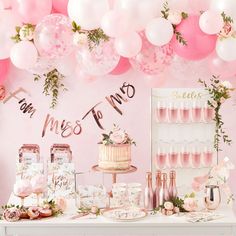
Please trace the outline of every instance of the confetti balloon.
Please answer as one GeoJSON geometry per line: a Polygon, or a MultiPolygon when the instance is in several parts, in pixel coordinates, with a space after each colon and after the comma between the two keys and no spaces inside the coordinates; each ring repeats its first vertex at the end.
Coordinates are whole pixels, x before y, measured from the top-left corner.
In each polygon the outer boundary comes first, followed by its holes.
{"type": "Polygon", "coordinates": [[[110,40],[105,42],[100,42],[99,46],[95,46],[91,51],[88,47],[82,48],[84,49],[79,50],[77,57],[79,61],[85,72],[91,75],[98,76],[104,75],[109,73],[116,67],[119,62],[120,57],[117,53],[114,47],[114,40],[110,40]]]}
{"type": "Polygon", "coordinates": [[[40,55],[47,58],[51,58],[55,59],[64,56],[69,55],[72,51],[73,47],[72,42],[73,34],[71,24],[71,22],[69,18],[61,14],[52,14],[45,17],[36,27],[34,37],[34,43],[37,48],[40,55]]]}
{"type": "Polygon", "coordinates": [[[48,73],[48,72],[53,70],[54,68],[55,70],[55,61],[51,59],[47,59],[42,57],[38,57],[37,61],[36,62],[33,66],[34,67],[29,68],[28,71],[33,74],[44,75],[42,74],[48,73]]]}
{"type": "Polygon", "coordinates": [[[142,37],[143,41],[142,49],[135,57],[131,58],[130,57],[130,62],[133,68],[139,71],[141,71],[149,75],[153,75],[157,74],[161,72],[171,63],[173,56],[173,51],[172,47],[168,44],[160,47],[152,45],[147,39],[143,33],[142,37]]]}

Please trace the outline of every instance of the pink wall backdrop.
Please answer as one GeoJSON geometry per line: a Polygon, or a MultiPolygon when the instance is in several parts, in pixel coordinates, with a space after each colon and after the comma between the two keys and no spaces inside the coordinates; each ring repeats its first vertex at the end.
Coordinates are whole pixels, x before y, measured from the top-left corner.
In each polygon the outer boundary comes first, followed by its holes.
{"type": "MultiPolygon", "coordinates": [[[[153,77],[147,76],[132,70],[121,76],[113,76],[111,75],[100,78],[96,78],[93,82],[86,81],[76,74],[65,79],[65,84],[69,91],[60,95],[58,107],[55,110],[49,109],[50,98],[45,97],[42,93],[42,82],[34,82],[31,74],[11,68],[9,76],[5,85],[8,90],[12,92],[21,86],[31,94],[29,95],[21,93],[18,97],[25,97],[27,101],[32,103],[36,111],[31,119],[28,114],[23,114],[20,110],[16,99],[11,99],[5,104],[0,104],[0,164],[1,168],[0,177],[0,204],[4,204],[7,200],[12,190],[15,178],[15,163],[18,156],[18,149],[24,143],[36,143],[40,145],[41,151],[41,156],[45,162],[49,159],[50,147],[53,143],[66,143],[70,144],[73,152],[73,156],[77,171],[85,171],[90,169],[92,165],[97,164],[98,154],[97,143],[100,139],[101,131],[90,114],[85,120],[81,120],[85,113],[96,104],[101,101],[99,108],[103,114],[103,118],[101,121],[105,129],[109,130],[114,122],[127,130],[137,143],[137,147],[133,147],[133,164],[138,167],[138,172],[127,175],[119,176],[117,181],[125,181],[127,182],[136,181],[144,183],[145,179],[145,173],[150,167],[150,85],[157,87],[199,87],[197,80],[200,78],[208,80],[211,76],[207,70],[205,61],[195,62],[188,62],[182,59],[176,57],[173,64],[168,70],[157,76],[153,77]],[[81,121],[82,131],[80,135],[67,138],[61,138],[61,136],[47,130],[45,137],[41,137],[44,122],[48,114],[61,121],[65,119],[73,123],[77,120],[81,121]],[[126,103],[119,106],[123,112],[122,116],[115,111],[112,107],[105,99],[106,96],[119,92],[119,88],[125,82],[129,83],[135,86],[136,92],[135,96],[126,103]]],[[[228,156],[236,163],[236,144],[235,146],[236,135],[235,128],[236,108],[235,104],[236,94],[225,106],[223,116],[227,130],[230,136],[234,141],[231,147],[223,147],[223,151],[220,155],[221,157],[228,156]]],[[[236,171],[233,171],[231,181],[231,187],[236,194],[236,187],[233,181],[236,177],[236,171]]],[[[230,78],[231,82],[236,86],[236,78],[230,78]]],[[[106,182],[109,183],[110,178],[106,175],[106,182]]]]}

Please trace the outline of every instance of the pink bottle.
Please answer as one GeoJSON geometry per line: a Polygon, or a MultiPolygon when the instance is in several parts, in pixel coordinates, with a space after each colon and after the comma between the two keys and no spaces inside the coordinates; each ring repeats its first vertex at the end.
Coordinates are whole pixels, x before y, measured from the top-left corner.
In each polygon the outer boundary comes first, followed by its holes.
{"type": "Polygon", "coordinates": [[[170,175],[169,173],[170,178],[170,182],[168,192],[169,190],[169,198],[172,199],[177,197],[177,193],[176,180],[176,172],[174,171],[170,171],[170,175]]]}
{"type": "Polygon", "coordinates": [[[151,172],[147,172],[146,175],[146,183],[147,181],[145,189],[144,203],[145,209],[149,211],[153,210],[154,207],[153,206],[154,200],[153,202],[153,197],[152,180],[152,174],[151,172]]]}
{"type": "Polygon", "coordinates": [[[156,173],[156,185],[154,193],[154,198],[153,196],[154,200],[154,208],[158,207],[159,205],[159,194],[161,186],[161,171],[158,170],[156,173]]]}
{"type": "Polygon", "coordinates": [[[167,186],[167,175],[166,173],[162,173],[161,184],[161,185],[159,193],[159,205],[163,205],[165,201],[168,201],[169,199],[169,192],[167,186]]]}

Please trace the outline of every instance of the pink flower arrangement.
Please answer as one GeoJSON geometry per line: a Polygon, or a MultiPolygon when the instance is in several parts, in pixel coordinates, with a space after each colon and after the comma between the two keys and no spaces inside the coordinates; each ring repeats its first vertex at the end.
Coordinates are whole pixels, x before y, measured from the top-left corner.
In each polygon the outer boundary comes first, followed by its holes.
{"type": "Polygon", "coordinates": [[[125,131],[120,129],[119,126],[118,126],[114,124],[112,131],[111,131],[107,134],[103,133],[102,136],[102,141],[101,143],[106,145],[113,144],[135,144],[135,143],[129,136],[125,131]]]}
{"type": "Polygon", "coordinates": [[[196,211],[198,208],[198,204],[196,199],[192,197],[188,197],[184,199],[184,203],[183,207],[186,211],[191,212],[196,211]]]}

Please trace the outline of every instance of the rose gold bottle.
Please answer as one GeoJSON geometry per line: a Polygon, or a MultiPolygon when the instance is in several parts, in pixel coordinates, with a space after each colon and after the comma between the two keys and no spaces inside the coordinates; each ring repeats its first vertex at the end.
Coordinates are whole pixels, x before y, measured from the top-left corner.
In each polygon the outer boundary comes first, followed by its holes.
{"type": "Polygon", "coordinates": [[[145,190],[144,203],[144,207],[145,205],[146,210],[150,211],[153,210],[153,197],[152,180],[152,174],[151,172],[147,172],[146,175],[146,180],[147,182],[145,190]]]}
{"type": "Polygon", "coordinates": [[[162,173],[161,184],[161,186],[159,192],[159,205],[163,205],[165,201],[168,201],[169,199],[169,194],[167,186],[167,175],[166,173],[162,173]]]}
{"type": "Polygon", "coordinates": [[[169,192],[169,197],[170,199],[175,198],[177,197],[177,193],[176,180],[176,172],[174,171],[170,171],[169,177],[170,177],[169,192]]]}
{"type": "Polygon", "coordinates": [[[158,170],[156,173],[156,185],[153,198],[154,198],[154,208],[155,208],[159,206],[159,193],[161,185],[161,171],[158,170]]]}

